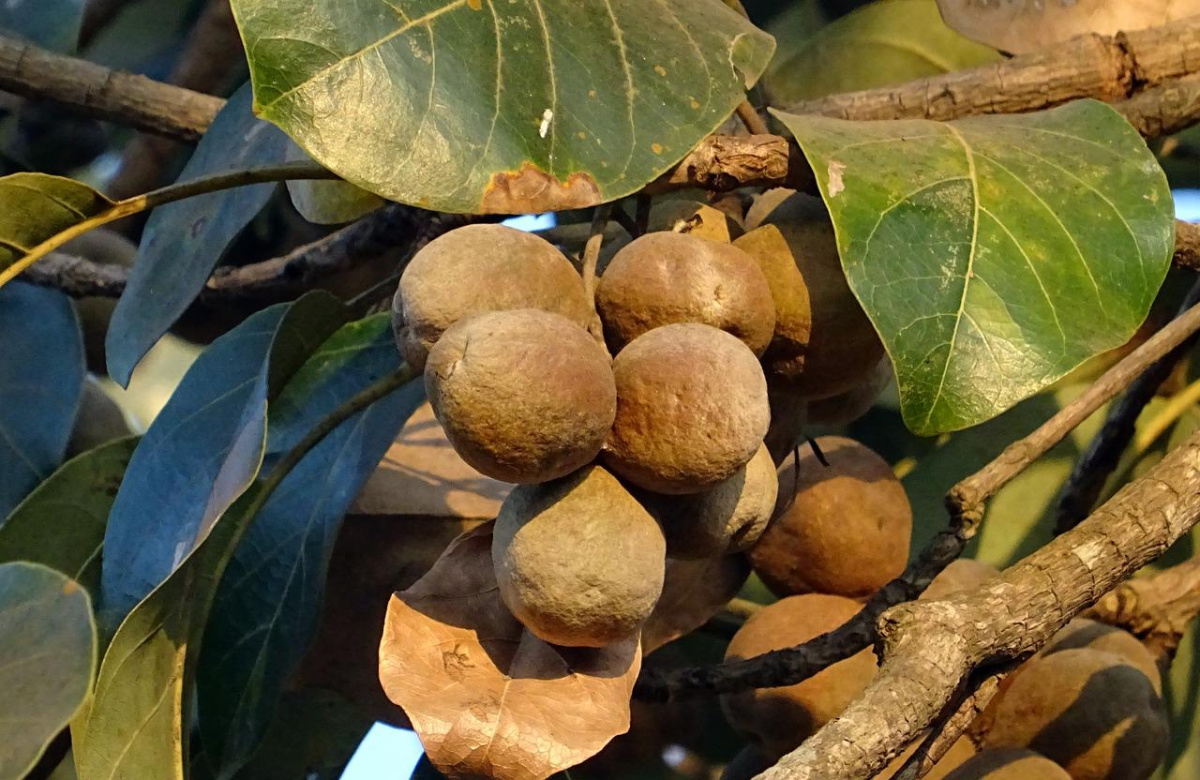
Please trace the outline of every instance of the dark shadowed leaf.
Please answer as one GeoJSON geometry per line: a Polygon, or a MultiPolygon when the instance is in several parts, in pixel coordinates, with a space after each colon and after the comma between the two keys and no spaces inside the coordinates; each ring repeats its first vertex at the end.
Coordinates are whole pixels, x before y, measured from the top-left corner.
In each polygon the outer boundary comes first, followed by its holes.
{"type": "Polygon", "coordinates": [[[337,780],[373,723],[351,703],[333,692],[305,689],[284,694],[276,715],[253,759],[235,776],[239,780],[337,780]]]}
{"type": "Polygon", "coordinates": [[[62,231],[104,211],[114,204],[89,186],[71,179],[39,173],[17,173],[0,178],[0,271],[8,267],[38,245],[62,231]]]}
{"type": "Polygon", "coordinates": [[[390,600],[380,653],[380,679],[387,695],[406,710],[434,765],[450,777],[487,777],[496,780],[542,780],[597,753],[609,740],[629,729],[631,691],[641,665],[640,644],[635,637],[600,649],[554,647],[532,636],[508,611],[499,596],[491,560],[492,527],[489,523],[458,538],[420,581],[390,600]]]}
{"type": "Polygon", "coordinates": [[[793,55],[773,69],[765,82],[773,99],[781,106],[834,93],[872,88],[963,69],[997,59],[997,51],[965,38],[949,29],[942,20],[935,0],[891,0],[865,5],[817,32],[793,55]]]}
{"type": "MultiPolygon", "coordinates": [[[[236,551],[218,593],[205,638],[198,683],[201,731],[208,761],[218,778],[231,776],[253,752],[272,717],[285,682],[311,644],[320,616],[327,566],[343,515],[398,433],[408,415],[423,401],[421,382],[413,382],[336,429],[296,467],[259,514],[236,551]]],[[[382,314],[344,326],[316,351],[271,407],[267,469],[330,411],[380,378],[401,367],[388,314],[382,314]]]]}
{"type": "Polygon", "coordinates": [[[745,556],[741,554],[695,560],[667,559],[663,593],[642,630],[642,650],[647,654],[666,644],[699,628],[720,611],[739,592],[750,574],[750,565],[745,556]]]}
{"type": "MultiPolygon", "coordinates": [[[[215,192],[166,205],[155,210],[149,219],[126,288],[114,312],[106,340],[106,351],[110,377],[126,386],[134,368],[150,348],[163,336],[203,289],[208,278],[232,242],[267,203],[276,187],[268,183],[215,192]]],[[[257,120],[251,110],[251,90],[247,84],[231,98],[205,134],[180,177],[180,182],[233,170],[283,163],[288,140],[270,124],[257,120]]]]}
{"type": "Polygon", "coordinates": [[[97,592],[100,579],[101,554],[108,515],[138,439],[131,437],[113,442],[85,453],[67,462],[23,501],[0,527],[0,563],[21,560],[38,562],[67,574],[93,595],[97,592]]]}
{"type": "Polygon", "coordinates": [[[937,0],[943,16],[950,27],[973,39],[1012,53],[1021,53],[1044,48],[1061,41],[1086,33],[1113,34],[1162,24],[1200,12],[1200,0],[1078,0],[1047,2],[981,2],[977,0],[937,0]]]}
{"type": "Polygon", "coordinates": [[[561,0],[252,0],[232,0],[249,57],[258,115],[279,125],[317,160],[349,181],[389,199],[443,211],[513,213],[577,208],[627,195],[651,181],[725,120],[771,59],[774,41],[717,0],[611,0],[602,4],[561,0]]]}
{"type": "MultiPolygon", "coordinates": [[[[0,517],[7,516],[26,495],[58,467],[64,456],[79,402],[85,371],[81,331],[70,300],[59,291],[18,283],[11,283],[0,289],[0,517]]],[[[5,190],[0,179],[0,199],[5,190]]]]}
{"type": "Polygon", "coordinates": [[[0,6],[0,30],[26,39],[44,48],[62,52],[73,52],[77,45],[86,0],[5,0],[0,6]]]}
{"type": "Polygon", "coordinates": [[[985,421],[1064,375],[1090,357],[1127,341],[1142,323],[1169,267],[1174,241],[1173,206],[1166,179],[1139,135],[1111,107],[1094,101],[1080,101],[1053,110],[1027,115],[977,117],[946,123],[922,121],[851,122],[811,116],[777,115],[795,134],[814,171],[835,227],[841,259],[851,286],[882,337],[896,369],[904,420],[921,435],[959,429],[985,421]]]}
{"type": "Polygon", "coordinates": [[[103,563],[101,612],[105,623],[114,625],[171,573],[203,540],[226,509],[243,493],[257,475],[265,451],[268,402],[317,347],[346,320],[343,307],[327,293],[310,293],[293,304],[275,306],[258,313],[220,339],[198,358],[136,449],[114,504],[106,533],[103,563]]]}
{"type": "Polygon", "coordinates": [[[88,594],[67,576],[39,564],[21,562],[0,564],[0,696],[5,703],[0,721],[0,780],[20,780],[37,761],[47,745],[70,721],[89,692],[96,662],[96,633],[88,594]]]}

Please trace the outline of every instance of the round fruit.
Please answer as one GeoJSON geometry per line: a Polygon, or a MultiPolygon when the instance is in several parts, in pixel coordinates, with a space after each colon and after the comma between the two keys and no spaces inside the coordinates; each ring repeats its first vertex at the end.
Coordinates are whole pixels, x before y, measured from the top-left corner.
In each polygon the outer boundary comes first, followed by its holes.
{"type": "Polygon", "coordinates": [[[642,495],[643,503],[662,525],[667,541],[669,555],[676,558],[697,559],[744,551],[756,542],[769,523],[775,506],[778,486],[774,463],[765,446],[760,446],[753,458],[732,477],[711,490],[687,496],[661,496],[654,494],[642,495]]]}
{"type": "MultiPolygon", "coordinates": [[[[944,780],[957,768],[976,755],[975,747],[970,738],[963,736],[954,742],[940,760],[936,762],[924,776],[923,780],[944,780]]],[[[916,740],[879,775],[875,780],[892,780],[908,759],[922,744],[926,735],[916,740]]]]}
{"type": "Polygon", "coordinates": [[[597,289],[597,308],[604,326],[605,337],[611,351],[617,353],[638,336],[662,325],[690,322],[710,325],[737,336],[756,354],[761,354],[771,340],[775,325],[775,309],[769,285],[755,260],[735,247],[690,235],[665,232],[643,235],[619,251],[605,270],[597,289]]]}
{"type": "MultiPolygon", "coordinates": [[[[874,677],[877,667],[873,653],[866,649],[823,670],[809,679],[792,686],[758,689],[721,696],[721,705],[728,721],[747,741],[774,760],[791,751],[824,724],[841,713],[874,677]]],[[[841,626],[860,610],[861,605],[849,599],[821,594],[807,594],[783,599],[760,610],[747,621],[732,639],[726,651],[726,660],[746,659],[771,651],[794,646],[841,626]]]]}
{"type": "Polygon", "coordinates": [[[712,206],[698,201],[680,198],[673,198],[657,203],[652,207],[648,224],[648,233],[671,232],[719,242],[727,244],[744,232],[733,216],[712,206]]]}
{"type": "Polygon", "coordinates": [[[662,591],[665,565],[665,541],[657,523],[609,472],[598,466],[590,466],[565,478],[541,484],[516,487],[505,501],[496,521],[492,551],[501,597],[515,616],[534,634],[549,643],[570,646],[600,647],[633,635],[651,613],[662,591]]]}
{"type": "Polygon", "coordinates": [[[768,394],[771,416],[770,425],[764,441],[776,463],[780,463],[804,440],[808,419],[808,402],[789,388],[776,381],[768,380],[768,394]]]}
{"type": "Polygon", "coordinates": [[[539,482],[563,476],[592,461],[600,451],[616,414],[616,391],[609,356],[587,331],[560,315],[532,309],[484,313],[449,328],[430,353],[425,370],[426,393],[455,450],[472,468],[501,481],[519,483],[539,482]]]}
{"type": "Polygon", "coordinates": [[[1052,761],[1032,751],[1020,749],[996,749],[982,751],[948,776],[946,780],[1071,780],[1071,775],[1052,761]]]}
{"type": "Polygon", "coordinates": [[[890,361],[884,356],[867,374],[863,379],[848,390],[828,398],[809,402],[807,410],[807,419],[809,424],[836,427],[848,425],[864,416],[874,405],[879,396],[892,383],[893,371],[890,361]]]}
{"type": "Polygon", "coordinates": [[[1154,686],[1156,692],[1161,693],[1161,670],[1154,656],[1146,646],[1130,633],[1114,626],[1084,618],[1075,618],[1062,629],[1041,652],[1043,656],[1070,649],[1087,648],[1112,653],[1123,658],[1127,662],[1144,673],[1154,686]]]}
{"type": "Polygon", "coordinates": [[[933,579],[919,598],[926,600],[942,599],[962,590],[967,590],[983,584],[999,575],[999,571],[989,564],[977,560],[960,558],[951,563],[933,579]]]}
{"type": "Polygon", "coordinates": [[[825,207],[820,200],[797,192],[771,211],[763,225],[733,242],[758,260],[769,282],[776,307],[775,335],[762,358],[767,371],[792,384],[797,393],[808,399],[821,399],[848,391],[871,371],[884,353],[883,346],[869,319],[849,288],[839,260],[835,235],[825,207]]]}
{"type": "Polygon", "coordinates": [[[1032,749],[1062,766],[1074,780],[1147,780],[1165,755],[1168,744],[1168,726],[1163,705],[1151,681],[1141,671],[1116,654],[1085,648],[1063,650],[1031,660],[1012,680],[995,706],[993,723],[985,738],[986,747],[1015,747],[1032,749]]]}
{"type": "Polygon", "coordinates": [[[815,441],[830,465],[824,466],[810,447],[800,448],[798,462],[793,455],[780,466],[776,518],[749,553],[755,570],[767,586],[780,595],[810,592],[831,593],[854,598],[869,596],[903,571],[908,560],[913,516],[905,491],[886,462],[869,448],[843,437],[821,437],[815,441]]]}
{"type": "Polygon", "coordinates": [[[753,352],[735,337],[708,325],[673,323],[640,336],[619,353],[613,364],[618,398],[616,418],[602,455],[604,461],[617,475],[646,490],[673,495],[699,492],[713,488],[734,476],[755,455],[767,430],[770,415],[765,378],[753,352]]]}
{"type": "Polygon", "coordinates": [[[551,244],[533,234],[496,224],[479,224],[458,228],[430,242],[415,255],[404,272],[393,300],[392,315],[398,346],[406,361],[415,368],[423,368],[428,352],[446,330],[459,321],[484,312],[531,308],[557,313],[584,327],[592,315],[579,275],[568,259],[551,244]]]}

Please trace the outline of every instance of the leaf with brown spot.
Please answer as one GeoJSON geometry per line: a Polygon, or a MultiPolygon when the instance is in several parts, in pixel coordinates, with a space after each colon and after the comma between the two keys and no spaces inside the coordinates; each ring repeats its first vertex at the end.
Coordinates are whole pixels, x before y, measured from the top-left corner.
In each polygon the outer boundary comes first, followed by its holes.
{"type": "Polygon", "coordinates": [[[647,654],[666,644],[699,628],[719,612],[739,591],[749,576],[750,566],[744,555],[737,554],[722,557],[694,560],[667,559],[663,592],[654,611],[643,626],[642,637],[643,652],[647,654]]]}
{"type": "Polygon", "coordinates": [[[1070,0],[1046,0],[1042,2],[1016,2],[1009,0],[986,2],[979,0],[937,0],[944,20],[951,28],[972,39],[1011,53],[1022,53],[1042,48],[1078,35],[1095,33],[1107,35],[1159,25],[1200,12],[1200,0],[1070,0]]]}
{"type": "Polygon", "coordinates": [[[435,766],[451,778],[484,777],[496,780],[542,780],[595,754],[615,736],[629,730],[631,689],[642,664],[639,644],[634,638],[599,650],[555,647],[532,636],[509,612],[499,597],[491,559],[492,524],[487,524],[456,539],[425,577],[390,601],[380,653],[380,679],[388,697],[405,709],[435,766]]]}

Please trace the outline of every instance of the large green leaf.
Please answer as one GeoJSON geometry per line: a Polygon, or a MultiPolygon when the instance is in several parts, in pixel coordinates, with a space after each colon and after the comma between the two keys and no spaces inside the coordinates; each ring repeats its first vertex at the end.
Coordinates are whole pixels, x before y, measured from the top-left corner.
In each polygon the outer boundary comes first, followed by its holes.
{"type": "Polygon", "coordinates": [[[963,69],[998,59],[996,50],[970,40],[948,28],[942,20],[935,0],[888,0],[863,6],[819,31],[791,56],[772,70],[765,82],[773,99],[783,105],[835,93],[872,88],[963,69]]]}
{"type": "Polygon", "coordinates": [[[23,37],[42,47],[57,51],[68,52],[74,51],[77,45],[85,4],[84,0],[5,0],[0,6],[0,30],[23,37]]]}
{"type": "Polygon", "coordinates": [[[89,692],[96,662],[96,633],[88,594],[65,575],[35,563],[16,562],[0,564],[0,695],[4,703],[0,726],[0,780],[19,780],[34,766],[50,740],[68,724],[89,692]]]}
{"type": "MultiPolygon", "coordinates": [[[[81,395],[85,371],[81,330],[70,300],[59,291],[14,282],[0,289],[0,517],[6,516],[26,495],[57,468],[64,457],[81,395]]],[[[0,215],[6,214],[0,204],[0,215]]]]}
{"type": "MultiPolygon", "coordinates": [[[[205,636],[198,685],[201,732],[207,761],[218,778],[230,777],[252,754],[268,725],[285,684],[313,640],[320,616],[328,563],[343,515],[400,431],[406,419],[424,400],[422,382],[414,382],[337,428],[297,466],[263,508],[236,550],[220,588],[205,636]]],[[[346,325],[325,342],[295,376],[271,407],[267,469],[327,414],[361,390],[401,367],[387,313],[346,325]]]]}
{"type": "Polygon", "coordinates": [[[72,179],[38,173],[18,173],[0,178],[0,271],[10,266],[39,244],[64,230],[104,211],[114,204],[89,186],[72,179]]]}
{"type": "Polygon", "coordinates": [[[812,167],[834,223],[841,258],[849,283],[882,337],[896,369],[904,419],[913,432],[929,434],[967,427],[987,420],[1054,381],[1091,356],[1127,341],[1144,319],[1169,267],[1174,241],[1173,207],[1166,179],[1139,135],[1109,105],[1081,100],[1056,109],[1027,115],[975,117],[944,124],[926,121],[850,122],[820,117],[777,114],[797,138],[812,167]]]}
{"type": "Polygon", "coordinates": [[[137,438],[129,437],[105,445],[80,455],[65,464],[26,498],[0,526],[0,563],[20,560],[35,561],[69,575],[93,595],[99,586],[101,553],[108,515],[137,442],[137,438]]]}
{"type": "Polygon", "coordinates": [[[112,510],[105,535],[101,588],[101,616],[107,626],[115,625],[197,547],[225,510],[247,489],[257,475],[265,451],[268,402],[320,344],[345,321],[344,308],[326,293],[311,293],[293,304],[275,306],[258,313],[218,340],[198,358],[136,448],[112,510]]]}
{"type": "Polygon", "coordinates": [[[443,211],[509,213],[579,208],[630,194],[655,178],[725,120],[771,59],[773,40],[718,0],[609,0],[602,3],[557,0],[231,0],[249,57],[258,115],[279,125],[319,162],[356,185],[390,199],[443,211]]]}
{"type": "MultiPolygon", "coordinates": [[[[209,193],[159,207],[148,220],[127,286],[116,307],[105,339],[109,375],[121,385],[127,385],[136,365],[193,302],[232,242],[265,206],[277,187],[268,183],[209,193]]],[[[274,127],[255,118],[251,110],[251,94],[248,84],[232,96],[205,134],[180,177],[181,182],[222,172],[283,163],[289,140],[274,127]]]]}

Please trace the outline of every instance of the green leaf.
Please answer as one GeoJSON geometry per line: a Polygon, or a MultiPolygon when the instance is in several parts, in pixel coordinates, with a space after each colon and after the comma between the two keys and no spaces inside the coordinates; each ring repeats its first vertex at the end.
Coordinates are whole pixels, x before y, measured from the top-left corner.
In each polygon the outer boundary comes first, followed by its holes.
{"type": "MultiPolygon", "coordinates": [[[[7,516],[23,498],[58,467],[64,457],[81,394],[85,371],[81,330],[70,301],[62,292],[21,283],[12,283],[0,289],[0,517],[7,516]]],[[[0,223],[7,213],[0,207],[0,223]]]]}
{"type": "MultiPolygon", "coordinates": [[[[149,218],[126,288],[115,308],[106,338],[106,351],[109,375],[122,386],[127,386],[135,366],[186,310],[204,288],[209,277],[233,241],[268,202],[277,186],[267,183],[210,193],[158,207],[149,218]]],[[[201,140],[178,180],[187,181],[218,173],[282,163],[289,142],[276,128],[255,118],[251,110],[252,95],[247,85],[232,96],[201,140]]]]}
{"type": "Polygon", "coordinates": [[[0,647],[0,697],[5,702],[0,724],[0,780],[19,780],[35,765],[50,741],[68,724],[89,692],[96,662],[96,633],[88,594],[65,575],[38,564],[21,562],[0,565],[0,647]]]}
{"type": "Polygon", "coordinates": [[[0,30],[26,39],[41,47],[61,52],[72,52],[76,49],[86,0],[7,0],[0,4],[0,30]]]}
{"type": "Polygon", "coordinates": [[[327,691],[312,689],[302,689],[284,694],[277,713],[253,758],[236,776],[238,780],[336,780],[373,724],[356,706],[337,694],[327,691]]]}
{"type": "Polygon", "coordinates": [[[1053,382],[1091,356],[1126,342],[1144,319],[1169,267],[1174,241],[1173,207],[1166,179],[1139,135],[1109,105],[1081,100],[1056,109],[1027,115],[975,117],[948,123],[922,121],[850,122],[820,117],[777,114],[796,136],[813,169],[834,223],[841,259],[851,287],[879,332],[895,365],[905,422],[914,432],[926,435],[978,425],[1053,382]]]}
{"type": "Polygon", "coordinates": [[[451,212],[514,213],[579,208],[629,195],[657,177],[727,118],[768,64],[774,41],[718,0],[610,0],[602,4],[558,0],[232,0],[249,58],[258,115],[279,125],[316,160],[349,181],[388,199],[451,212]]]}
{"type": "Polygon", "coordinates": [[[21,560],[37,562],[70,576],[91,594],[97,593],[100,576],[101,553],[108,516],[124,474],[138,441],[137,437],[129,437],[105,445],[80,455],[65,464],[22,502],[0,527],[0,563],[21,560]]]}
{"type": "MultiPolygon", "coordinates": [[[[201,733],[207,759],[217,778],[231,777],[255,749],[270,721],[286,681],[310,646],[319,622],[329,558],[344,514],[424,396],[422,382],[414,382],[338,427],[296,467],[263,508],[235,552],[218,593],[204,641],[198,686],[201,733]]],[[[289,450],[325,416],[366,387],[401,367],[387,313],[346,325],[326,341],[302,367],[271,407],[268,466],[289,450]]]]}
{"type": "Polygon", "coordinates": [[[998,53],[953,31],[943,22],[935,0],[889,0],[864,6],[832,23],[810,38],[794,55],[774,69],[765,83],[773,99],[782,106],[835,93],[874,88],[968,68],[999,59],[998,53]]]}
{"type": "Polygon", "coordinates": [[[0,270],[7,268],[39,244],[67,229],[110,208],[114,203],[90,187],[72,179],[37,173],[18,173],[0,178],[0,270]]]}
{"type": "MultiPolygon", "coordinates": [[[[286,184],[292,204],[304,219],[315,224],[328,225],[338,225],[356,220],[384,205],[385,201],[376,195],[344,181],[290,180],[286,184]]],[[[285,161],[307,161],[312,159],[293,143],[289,143],[289,149],[285,161]]]]}
{"type": "Polygon", "coordinates": [[[105,536],[101,588],[101,613],[104,624],[113,626],[170,574],[175,567],[200,544],[214,524],[255,479],[265,452],[268,402],[316,348],[345,321],[345,309],[326,293],[311,293],[292,304],[275,306],[258,313],[218,340],[197,359],[137,447],[113,506],[105,536]]]}

